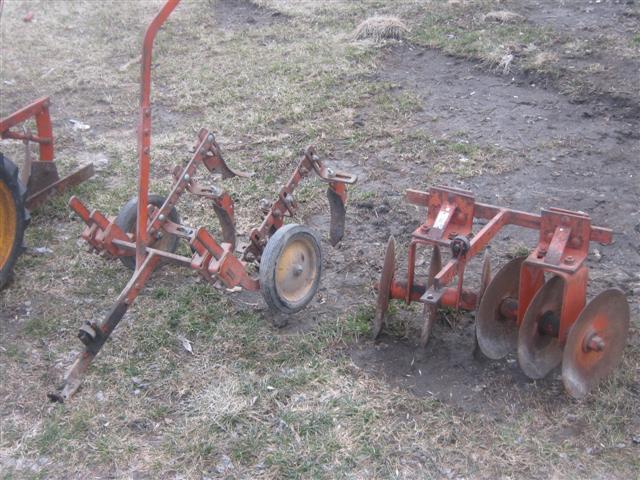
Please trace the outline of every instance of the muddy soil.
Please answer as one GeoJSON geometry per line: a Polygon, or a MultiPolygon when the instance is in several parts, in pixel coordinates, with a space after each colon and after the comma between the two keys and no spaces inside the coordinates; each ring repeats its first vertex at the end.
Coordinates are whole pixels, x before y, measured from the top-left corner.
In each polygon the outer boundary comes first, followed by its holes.
{"type": "MultiPolygon", "coordinates": [[[[540,88],[525,81],[485,73],[476,65],[421,48],[398,46],[391,48],[376,81],[392,82],[398,95],[408,89],[419,95],[422,108],[403,127],[435,138],[456,139],[462,132],[471,144],[488,145],[513,153],[509,172],[497,175],[490,172],[462,181],[452,175],[441,177],[439,182],[472,190],[478,200],[532,212],[551,206],[588,212],[594,223],[614,229],[614,245],[591,245],[589,297],[608,287],[619,287],[627,294],[636,323],[640,309],[640,162],[639,119],[616,115],[616,110],[606,102],[575,105],[555,91],[540,88]]],[[[382,375],[392,384],[457,405],[464,409],[495,415],[507,415],[509,405],[561,399],[564,395],[558,369],[542,381],[532,382],[519,370],[515,355],[494,363],[474,354],[473,314],[463,315],[450,326],[444,322],[436,325],[426,352],[416,346],[422,319],[421,313],[399,309],[388,322],[410,323],[408,338],[385,333],[379,342],[363,339],[349,350],[354,362],[372,375],[382,375]]],[[[402,252],[412,231],[425,213],[403,203],[400,194],[407,188],[428,189],[429,165],[404,165],[388,161],[388,152],[368,152],[367,159],[355,159],[340,166],[360,173],[362,189],[378,192],[386,202],[368,206],[361,202],[350,206],[346,240],[337,252],[330,252],[320,297],[323,309],[336,312],[360,305],[375,305],[375,296],[369,286],[378,278],[388,234],[394,234],[402,252]]],[[[537,232],[510,229],[497,236],[492,245],[493,272],[508,260],[508,253],[516,240],[535,246],[537,232]]],[[[629,341],[635,345],[640,341],[637,323],[633,324],[629,341]]],[[[327,219],[313,219],[321,228],[327,219]]],[[[406,262],[406,254],[400,253],[397,260],[406,262]]],[[[477,282],[472,272],[467,282],[477,282]]],[[[359,115],[366,120],[366,109],[359,115]]]]}
{"type": "Polygon", "coordinates": [[[590,84],[593,91],[588,94],[617,107],[616,115],[625,116],[632,119],[640,115],[640,101],[638,94],[640,87],[640,63],[634,58],[627,54],[637,34],[640,15],[636,2],[615,0],[594,2],[540,0],[533,2],[524,2],[518,11],[530,22],[568,36],[573,42],[573,48],[557,51],[565,76],[569,77],[579,69],[589,73],[585,80],[590,84]]]}
{"type": "Polygon", "coordinates": [[[286,20],[286,17],[279,12],[271,9],[258,7],[254,4],[247,1],[237,0],[219,0],[214,7],[213,14],[216,25],[220,30],[241,31],[245,31],[252,30],[271,25],[280,21],[286,20]]]}

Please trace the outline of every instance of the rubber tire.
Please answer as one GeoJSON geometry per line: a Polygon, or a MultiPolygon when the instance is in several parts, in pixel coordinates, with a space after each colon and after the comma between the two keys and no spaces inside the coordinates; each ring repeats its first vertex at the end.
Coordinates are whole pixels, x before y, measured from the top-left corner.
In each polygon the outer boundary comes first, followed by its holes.
{"type": "MultiPolygon", "coordinates": [[[[11,278],[14,265],[18,257],[23,252],[23,245],[24,231],[29,222],[30,217],[28,212],[24,207],[26,196],[26,189],[19,180],[18,173],[18,167],[10,160],[0,153],[0,181],[6,185],[11,193],[17,215],[16,216],[15,236],[12,242],[12,247],[8,259],[0,269],[0,291],[4,288],[11,278]]],[[[0,220],[5,221],[5,218],[0,220]]]]}
{"type": "Polygon", "coordinates": [[[269,240],[261,256],[259,272],[261,293],[270,309],[276,312],[290,314],[300,311],[308,305],[315,295],[319,287],[322,273],[322,251],[318,235],[306,226],[297,224],[288,224],[277,230],[269,240]],[[275,274],[278,261],[286,245],[293,240],[300,237],[306,237],[310,239],[316,253],[318,273],[308,293],[300,300],[296,302],[290,302],[279,295],[276,286],[275,274]]]}
{"type": "MultiPolygon", "coordinates": [[[[127,233],[132,233],[135,235],[137,216],[137,206],[138,202],[137,197],[133,197],[120,210],[115,220],[115,224],[120,228],[127,233]]],[[[148,195],[148,203],[160,208],[164,203],[166,199],[164,196],[153,194],[148,195]]],[[[121,256],[119,259],[123,265],[131,270],[135,270],[135,256],[121,256]]],[[[174,235],[169,235],[164,238],[170,238],[171,240],[165,250],[172,253],[176,251],[180,239],[174,235]]],[[[180,223],[180,218],[174,206],[169,213],[169,220],[175,223],[180,223]]]]}

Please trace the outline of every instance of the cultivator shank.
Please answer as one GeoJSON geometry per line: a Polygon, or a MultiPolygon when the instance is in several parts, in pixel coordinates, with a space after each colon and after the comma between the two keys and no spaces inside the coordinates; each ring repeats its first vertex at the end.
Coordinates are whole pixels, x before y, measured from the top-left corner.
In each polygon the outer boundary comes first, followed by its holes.
{"type": "Polygon", "coordinates": [[[516,350],[522,370],[531,378],[541,378],[563,361],[563,376],[568,392],[577,397],[585,395],[596,382],[611,371],[620,360],[629,324],[629,308],[623,295],[616,289],[607,290],[585,308],[588,273],[586,262],[590,240],[608,245],[612,240],[612,230],[593,226],[587,214],[554,208],[545,209],[538,215],[476,202],[471,192],[447,187],[434,187],[427,192],[408,190],[405,197],[409,203],[427,208],[427,219],[413,232],[408,251],[407,279],[403,282],[395,277],[395,239],[390,239],[378,289],[378,305],[373,328],[376,337],[383,326],[389,298],[408,302],[419,301],[425,304],[425,315],[420,344],[426,346],[438,308],[446,307],[476,310],[476,333],[478,346],[488,358],[498,359],[516,350]],[[492,279],[488,251],[484,255],[480,288],[475,292],[464,289],[463,279],[468,262],[485,248],[501,229],[509,224],[540,231],[538,243],[528,256],[516,258],[505,265],[492,279]],[[416,251],[424,247],[432,248],[432,257],[426,282],[416,281],[416,251]],[[588,326],[588,339],[581,343],[576,340],[578,319],[588,326]],[[487,221],[477,232],[473,232],[474,218],[487,221]],[[450,251],[450,259],[442,267],[441,249],[450,251]],[[592,370],[578,366],[592,363],[592,370]],[[458,284],[450,286],[456,276],[458,284]]]}

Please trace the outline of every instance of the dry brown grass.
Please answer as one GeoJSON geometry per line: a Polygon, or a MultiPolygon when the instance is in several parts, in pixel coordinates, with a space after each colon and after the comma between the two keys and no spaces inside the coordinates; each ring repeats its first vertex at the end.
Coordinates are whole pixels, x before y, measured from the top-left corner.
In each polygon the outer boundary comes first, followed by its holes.
{"type": "MultiPolygon", "coordinates": [[[[369,292],[336,313],[323,313],[322,305],[313,305],[305,315],[314,320],[306,333],[280,333],[271,328],[263,312],[197,281],[186,271],[166,267],[155,276],[91,368],[80,394],[65,406],[45,404],[44,394],[57,382],[80,345],[75,336],[78,325],[105,312],[131,273],[85,251],[79,222],[70,220],[63,197],[35,214],[27,235],[28,247],[51,247],[53,255],[26,254],[18,261],[16,282],[0,295],[0,376],[0,469],[4,478],[368,478],[625,477],[637,472],[638,456],[627,445],[639,402],[631,390],[638,372],[636,340],[619,373],[587,402],[549,402],[543,390],[536,387],[501,419],[460,409],[427,396],[417,396],[355,366],[344,348],[366,334],[375,297],[369,292]],[[191,340],[195,355],[185,353],[179,338],[191,340]]],[[[316,143],[321,154],[354,163],[373,180],[390,172],[369,166],[374,152],[389,152],[389,163],[429,161],[430,180],[440,171],[462,177],[500,169],[500,153],[474,145],[440,142],[435,150],[428,138],[412,138],[402,127],[417,110],[417,95],[389,96],[381,85],[370,81],[385,54],[365,42],[343,42],[345,32],[381,2],[302,2],[260,0],[259,4],[281,10],[293,17],[265,27],[253,24],[244,31],[225,29],[208,13],[216,1],[183,2],[159,34],[154,56],[153,190],[166,191],[172,166],[184,160],[199,126],[213,127],[230,163],[258,173],[248,181],[229,181],[241,232],[256,223],[258,199],[272,196],[306,144],[316,143]],[[354,112],[367,109],[365,128],[353,127],[354,112]],[[463,166],[453,164],[461,154],[472,160],[463,166]]],[[[139,73],[136,62],[142,30],[163,2],[49,1],[7,2],[2,18],[1,114],[11,111],[41,94],[51,94],[58,161],[64,168],[85,159],[107,158],[106,168],[75,192],[92,205],[113,215],[135,190],[135,121],[139,73]],[[72,130],[69,117],[93,126],[87,133],[72,130]],[[28,9],[36,13],[28,25],[21,20],[28,9]]],[[[303,219],[326,210],[320,187],[310,182],[299,192],[303,219]]],[[[215,225],[215,217],[204,201],[180,210],[188,224],[215,225]]],[[[415,6],[437,13],[430,4],[387,2],[383,13],[410,19],[415,6]]],[[[353,250],[327,250],[335,267],[350,273],[353,250]]],[[[364,183],[350,192],[350,199],[379,198],[385,194],[364,183]]],[[[20,156],[22,144],[3,142],[2,149],[20,156]]],[[[350,220],[357,221],[358,211],[349,210],[350,220]]],[[[443,30],[440,41],[451,42],[443,30]]]]}
{"type": "Polygon", "coordinates": [[[396,40],[401,40],[409,30],[403,22],[398,17],[392,16],[374,16],[361,22],[352,34],[353,40],[363,40],[370,39],[376,42],[389,39],[396,40]]]}
{"type": "Polygon", "coordinates": [[[520,22],[524,20],[523,16],[514,12],[503,10],[498,11],[492,11],[487,13],[483,16],[483,20],[486,22],[515,23],[520,22]]]}

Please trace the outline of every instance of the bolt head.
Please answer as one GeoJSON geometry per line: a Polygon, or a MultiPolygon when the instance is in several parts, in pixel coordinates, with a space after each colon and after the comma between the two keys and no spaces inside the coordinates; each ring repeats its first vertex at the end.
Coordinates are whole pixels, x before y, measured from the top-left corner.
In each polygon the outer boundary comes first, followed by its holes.
{"type": "Polygon", "coordinates": [[[190,175],[189,174],[185,174],[183,177],[183,179],[185,182],[189,182],[191,179],[190,175]]]}
{"type": "Polygon", "coordinates": [[[160,214],[158,217],[158,220],[162,222],[164,222],[166,220],[166,216],[164,214],[160,214]]]}

